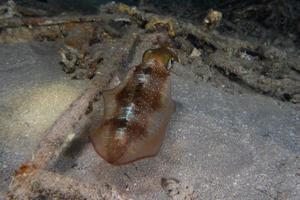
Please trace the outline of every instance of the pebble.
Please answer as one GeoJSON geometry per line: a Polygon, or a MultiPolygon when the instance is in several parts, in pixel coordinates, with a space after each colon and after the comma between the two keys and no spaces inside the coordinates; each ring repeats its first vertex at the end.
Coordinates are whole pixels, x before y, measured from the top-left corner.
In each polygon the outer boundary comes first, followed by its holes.
{"type": "Polygon", "coordinates": [[[193,48],[193,49],[190,55],[188,56],[191,58],[196,58],[201,56],[201,51],[196,48],[193,48]]]}

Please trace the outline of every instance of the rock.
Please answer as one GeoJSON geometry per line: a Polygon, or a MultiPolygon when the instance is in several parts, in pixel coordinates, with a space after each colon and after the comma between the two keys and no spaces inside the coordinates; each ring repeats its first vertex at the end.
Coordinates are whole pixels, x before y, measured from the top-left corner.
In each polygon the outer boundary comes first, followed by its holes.
{"type": "Polygon", "coordinates": [[[222,13],[219,11],[211,9],[208,13],[203,22],[207,29],[208,28],[209,30],[214,29],[219,26],[220,23],[222,19],[222,13]]]}
{"type": "Polygon", "coordinates": [[[300,94],[297,94],[292,97],[291,102],[297,104],[295,103],[300,103],[300,94]]]}
{"type": "Polygon", "coordinates": [[[190,55],[188,56],[191,58],[196,58],[201,56],[201,51],[196,48],[193,48],[193,49],[190,55]]]}

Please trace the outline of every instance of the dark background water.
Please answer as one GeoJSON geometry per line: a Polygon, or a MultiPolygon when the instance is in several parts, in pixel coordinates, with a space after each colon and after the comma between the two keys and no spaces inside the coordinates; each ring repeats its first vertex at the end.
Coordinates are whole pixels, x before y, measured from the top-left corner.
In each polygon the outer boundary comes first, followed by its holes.
{"type": "MultiPolygon", "coordinates": [[[[261,25],[264,28],[269,29],[278,33],[288,34],[290,33],[295,34],[299,39],[300,35],[300,0],[218,0],[188,0],[184,1],[180,0],[122,0],[114,2],[122,2],[132,6],[137,6],[145,8],[152,12],[164,15],[171,15],[197,22],[205,17],[209,9],[216,9],[222,12],[223,16],[223,19],[232,22],[239,27],[244,26],[245,22],[249,24],[245,26],[252,26],[253,30],[257,25],[261,25]]],[[[97,13],[99,6],[111,2],[110,0],[15,0],[16,3],[20,5],[35,7],[50,11],[51,15],[67,12],[78,12],[84,14],[93,14],[97,13]]],[[[0,0],[0,3],[7,1],[0,0]]],[[[252,30],[248,32],[253,32],[252,30]]]]}
{"type": "MultiPolygon", "coordinates": [[[[96,12],[99,5],[111,2],[110,0],[32,0],[34,1],[26,0],[16,0],[15,2],[23,4],[31,4],[32,2],[43,3],[47,3],[51,5],[52,6],[59,7],[66,10],[72,10],[81,11],[85,12],[90,13],[96,12]]],[[[136,0],[125,0],[123,1],[115,1],[117,2],[121,2],[125,3],[129,5],[136,5],[140,2],[136,0]]]]}
{"type": "MultiPolygon", "coordinates": [[[[246,4],[250,4],[261,3],[267,0],[259,1],[261,0],[250,0],[246,1],[238,0],[208,0],[210,1],[204,0],[188,0],[184,1],[180,0],[120,0],[114,2],[121,2],[125,3],[129,5],[135,5],[137,6],[143,4],[151,4],[157,7],[164,8],[167,10],[174,7],[175,4],[177,8],[182,8],[187,6],[192,6],[195,8],[207,9],[208,8],[220,8],[226,6],[229,4],[233,5],[242,2],[246,4]]],[[[29,3],[36,2],[47,3],[58,6],[62,7],[65,9],[72,10],[72,9],[76,10],[87,11],[92,12],[96,10],[99,5],[111,2],[110,0],[15,0],[15,2],[20,3],[29,3]]]]}

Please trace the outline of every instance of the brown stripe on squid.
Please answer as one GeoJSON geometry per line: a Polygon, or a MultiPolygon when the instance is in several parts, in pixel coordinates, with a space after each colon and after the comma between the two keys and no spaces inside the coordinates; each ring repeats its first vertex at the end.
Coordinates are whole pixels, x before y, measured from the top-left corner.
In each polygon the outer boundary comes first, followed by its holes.
{"type": "Polygon", "coordinates": [[[169,69],[173,60],[178,61],[176,54],[170,49],[166,47],[148,50],[144,53],[142,63],[130,69],[124,81],[114,89],[108,90],[103,93],[104,101],[104,112],[103,121],[100,125],[91,135],[91,139],[96,152],[109,163],[117,165],[124,164],[140,159],[156,155],[158,152],[162,143],[169,120],[174,110],[174,104],[171,98],[170,75],[169,69]]]}

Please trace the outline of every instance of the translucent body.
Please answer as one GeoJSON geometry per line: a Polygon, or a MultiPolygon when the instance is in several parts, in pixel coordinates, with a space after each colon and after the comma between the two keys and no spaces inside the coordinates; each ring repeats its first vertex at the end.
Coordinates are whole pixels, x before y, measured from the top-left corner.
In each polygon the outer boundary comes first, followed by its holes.
{"type": "Polygon", "coordinates": [[[139,65],[134,67],[128,72],[127,76],[123,82],[115,88],[104,92],[103,94],[105,107],[102,122],[98,128],[91,134],[91,139],[94,147],[98,154],[109,163],[117,165],[124,164],[143,158],[153,156],[157,154],[162,143],[169,121],[174,110],[174,104],[171,98],[170,79],[168,68],[170,59],[177,59],[176,55],[167,48],[160,48],[146,51],[143,57],[143,62],[139,65]]]}

